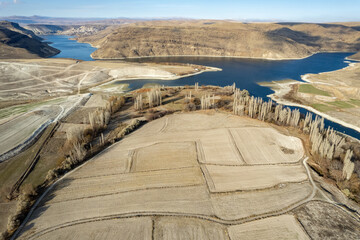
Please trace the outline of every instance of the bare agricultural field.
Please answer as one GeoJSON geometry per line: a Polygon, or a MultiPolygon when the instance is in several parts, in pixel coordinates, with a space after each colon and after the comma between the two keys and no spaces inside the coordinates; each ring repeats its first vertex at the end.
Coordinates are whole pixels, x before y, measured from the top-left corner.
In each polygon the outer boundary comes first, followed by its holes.
{"type": "Polygon", "coordinates": [[[272,217],[243,224],[239,225],[232,226],[228,228],[229,235],[231,240],[240,239],[249,240],[266,239],[275,240],[279,239],[288,240],[308,240],[310,239],[301,227],[295,218],[291,215],[282,215],[277,217],[272,217]]]}
{"type": "Polygon", "coordinates": [[[54,235],[52,231],[43,234],[37,237],[37,239],[42,240],[66,240],[89,239],[119,239],[120,236],[121,239],[144,240],[152,240],[152,226],[153,224],[151,218],[147,217],[142,217],[140,218],[118,219],[100,221],[102,222],[90,222],[66,227],[56,230],[59,234],[54,235]]]}
{"type": "Polygon", "coordinates": [[[201,135],[201,137],[198,143],[198,149],[202,152],[204,156],[200,160],[201,163],[213,164],[236,165],[242,165],[245,163],[235,144],[233,139],[228,129],[217,129],[213,130],[208,130],[205,134],[201,135]]]}
{"type": "Polygon", "coordinates": [[[161,217],[155,221],[154,232],[154,239],[169,240],[193,239],[204,240],[222,240],[229,239],[226,233],[226,229],[223,225],[216,223],[204,220],[191,218],[177,217],[161,217]]]}
{"type": "Polygon", "coordinates": [[[284,165],[273,165],[265,166],[267,165],[255,166],[226,166],[206,165],[206,172],[205,176],[207,180],[211,192],[225,192],[241,190],[253,190],[273,187],[281,183],[288,182],[301,182],[307,180],[307,175],[301,165],[292,165],[288,166],[284,165]]]}
{"type": "Polygon", "coordinates": [[[181,168],[188,167],[197,166],[197,159],[195,143],[191,142],[182,142],[178,143],[160,143],[149,146],[135,150],[132,160],[131,165],[131,172],[144,171],[159,170],[164,169],[181,168]]]}
{"type": "Polygon", "coordinates": [[[35,230],[33,234],[20,236],[20,239],[29,239],[35,233],[57,228],[65,224],[82,221],[86,222],[96,220],[109,216],[121,216],[125,217],[131,215],[136,216],[147,215],[151,215],[155,213],[172,214],[180,213],[184,215],[199,215],[208,216],[213,214],[211,204],[208,198],[208,194],[206,188],[201,186],[193,186],[195,187],[172,188],[164,188],[133,191],[117,194],[113,194],[69,201],[60,202],[48,205],[39,206],[33,213],[33,218],[28,222],[27,226],[31,226],[29,233],[35,230]]]}
{"type": "Polygon", "coordinates": [[[232,220],[243,219],[249,217],[257,216],[268,213],[275,213],[292,206],[307,198],[312,193],[312,189],[309,183],[293,183],[291,184],[283,184],[277,188],[252,191],[247,191],[228,193],[222,193],[212,194],[211,197],[215,213],[220,218],[228,220],[232,220]]]}
{"type": "Polygon", "coordinates": [[[241,153],[247,164],[266,164],[289,163],[298,162],[304,154],[304,151],[302,145],[301,140],[297,138],[283,135],[272,128],[242,128],[240,129],[231,129],[230,131],[236,143],[236,145],[241,153]]]}
{"type": "Polygon", "coordinates": [[[125,173],[129,172],[130,167],[131,155],[129,155],[129,151],[125,150],[114,151],[114,149],[110,147],[110,148],[105,150],[100,154],[96,156],[91,160],[91,164],[86,164],[76,170],[76,174],[72,174],[72,179],[81,178],[89,178],[97,176],[117,174],[125,173]]]}
{"type": "Polygon", "coordinates": [[[167,187],[181,187],[203,185],[203,181],[200,169],[196,168],[181,168],[183,169],[178,169],[158,171],[133,173],[129,174],[111,175],[87,178],[69,179],[56,187],[56,195],[52,196],[50,195],[49,199],[45,204],[50,204],[60,202],[93,197],[98,196],[102,196],[120,193],[124,193],[138,190],[155,189],[163,187],[165,182],[167,187]]]}
{"type": "MultiPolygon", "coordinates": [[[[40,236],[44,239],[61,239],[65,236],[89,236],[90,240],[98,236],[94,229],[102,230],[107,222],[109,231],[119,232],[118,236],[109,232],[106,239],[116,239],[129,236],[130,239],[147,238],[150,228],[152,239],[239,239],[238,234],[263,237],[266,232],[281,237],[297,236],[304,237],[292,218],[280,216],[313,199],[315,189],[311,183],[302,162],[296,161],[302,151],[301,141],[283,142],[292,137],[282,135],[268,125],[256,120],[219,113],[206,114],[206,112],[169,115],[147,124],[97,155],[55,183],[34,208],[23,228],[19,230],[18,239],[36,239],[40,236]],[[239,161],[242,156],[236,141],[236,131],[249,126],[249,131],[241,133],[250,135],[255,134],[265,148],[279,148],[283,146],[294,150],[294,155],[277,153],[282,157],[281,161],[270,164],[260,157],[251,165],[239,161]],[[279,140],[267,137],[272,134],[279,140]],[[113,230],[115,222],[119,227],[113,230]],[[245,221],[251,224],[242,226],[245,221]],[[280,217],[268,218],[274,215],[280,217]],[[254,228],[260,229],[257,233],[254,228]],[[279,226],[285,221],[284,226],[279,226]]],[[[251,143],[244,141],[242,146],[250,148],[251,143]]]]}

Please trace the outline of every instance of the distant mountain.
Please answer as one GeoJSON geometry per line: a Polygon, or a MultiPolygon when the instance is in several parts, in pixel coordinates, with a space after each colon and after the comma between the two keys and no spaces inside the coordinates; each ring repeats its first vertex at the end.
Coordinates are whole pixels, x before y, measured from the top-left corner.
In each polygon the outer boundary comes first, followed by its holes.
{"type": "Polygon", "coordinates": [[[50,46],[46,43],[41,42],[41,38],[37,37],[32,31],[25,29],[21,27],[18,24],[10,22],[4,21],[0,23],[0,59],[9,58],[28,58],[45,57],[49,57],[57,54],[61,51],[50,46]]]}
{"type": "Polygon", "coordinates": [[[203,20],[173,20],[171,21],[154,21],[140,22],[119,26],[114,26],[111,30],[107,29],[91,36],[77,38],[82,42],[87,42],[98,48],[92,55],[93,58],[104,59],[155,56],[219,56],[280,59],[294,59],[307,57],[314,53],[335,51],[352,52],[360,51],[360,31],[353,27],[336,24],[281,23],[243,23],[231,21],[203,20]]]}
{"type": "Polygon", "coordinates": [[[108,25],[119,24],[130,23],[140,21],[145,21],[145,19],[141,19],[119,18],[114,19],[104,18],[58,18],[54,17],[34,16],[27,17],[25,16],[9,16],[7,17],[0,17],[0,20],[4,20],[14,22],[16,22],[23,25],[34,24],[60,25],[73,25],[96,24],[104,24],[108,25]]]}

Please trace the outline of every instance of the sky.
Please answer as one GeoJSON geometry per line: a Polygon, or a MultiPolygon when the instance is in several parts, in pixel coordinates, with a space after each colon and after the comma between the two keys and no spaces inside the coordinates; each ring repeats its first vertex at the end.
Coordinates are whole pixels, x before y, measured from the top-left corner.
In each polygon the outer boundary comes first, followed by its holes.
{"type": "Polygon", "coordinates": [[[246,21],[292,21],[315,22],[358,21],[360,21],[360,0],[0,0],[0,16],[10,16],[14,15],[23,16],[30,16],[34,15],[54,17],[111,18],[119,18],[123,17],[132,18],[184,18],[207,19],[230,19],[246,21]]]}

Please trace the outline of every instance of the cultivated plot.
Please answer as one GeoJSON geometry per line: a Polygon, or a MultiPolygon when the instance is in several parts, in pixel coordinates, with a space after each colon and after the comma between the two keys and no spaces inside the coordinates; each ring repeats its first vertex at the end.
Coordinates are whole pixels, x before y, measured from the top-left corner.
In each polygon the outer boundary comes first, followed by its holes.
{"type": "Polygon", "coordinates": [[[230,193],[222,193],[212,194],[211,198],[216,216],[222,219],[231,220],[243,219],[269,213],[278,213],[283,210],[296,205],[309,197],[312,192],[312,186],[308,183],[293,183],[291,184],[282,184],[278,188],[252,191],[246,191],[230,193]]]}
{"type": "Polygon", "coordinates": [[[231,135],[228,129],[215,129],[213,130],[209,130],[203,133],[198,143],[199,144],[198,149],[199,153],[204,156],[199,158],[201,163],[212,164],[235,165],[241,165],[245,163],[239,152],[231,135]]]}
{"type": "Polygon", "coordinates": [[[288,240],[308,240],[310,239],[307,235],[303,230],[300,225],[295,218],[291,215],[283,215],[276,217],[272,217],[243,224],[239,225],[232,226],[228,228],[229,235],[231,240],[240,239],[249,240],[266,239],[275,240],[279,239],[288,240]]]}
{"type": "Polygon", "coordinates": [[[301,140],[291,136],[286,136],[271,128],[246,128],[230,129],[230,133],[234,138],[237,146],[247,164],[267,164],[290,163],[299,161],[304,154],[301,140]]]}
{"type": "MultiPolygon", "coordinates": [[[[147,238],[150,219],[153,239],[229,239],[227,232],[227,224],[237,224],[243,220],[283,213],[295,207],[307,199],[312,194],[312,187],[308,182],[308,178],[302,163],[295,159],[295,154],[282,154],[280,149],[278,155],[284,158],[280,161],[271,160],[272,164],[266,166],[268,159],[263,159],[261,154],[253,160],[254,165],[249,165],[241,153],[237,139],[239,130],[251,127],[247,134],[259,134],[258,139],[267,149],[284,147],[301,150],[303,145],[296,146],[297,142],[290,146],[283,142],[289,137],[283,136],[272,144],[261,138],[273,134],[278,137],[276,130],[270,131],[268,126],[257,120],[249,119],[222,114],[209,115],[197,113],[172,115],[151,122],[102,152],[57,183],[36,208],[20,235],[20,239],[36,238],[37,234],[54,237],[69,236],[64,232],[67,228],[71,236],[88,236],[80,230],[98,226],[102,229],[104,223],[110,218],[118,218],[119,229],[115,231],[125,231],[132,239],[147,238]],[[142,221],[134,221],[132,226],[128,223],[133,217],[147,219],[142,221]],[[145,231],[142,236],[134,231],[145,231]],[[265,129],[262,135],[257,130],[265,129]],[[285,159],[288,155],[291,160],[285,159]]],[[[248,142],[243,142],[245,148],[251,148],[248,142]]],[[[109,232],[113,227],[112,219],[109,223],[109,232]]],[[[98,236],[89,229],[90,236],[98,236]]],[[[114,236],[109,233],[109,240],[114,236]]]]}
{"type": "Polygon", "coordinates": [[[145,217],[140,218],[118,219],[114,219],[84,223],[78,225],[74,224],[69,224],[69,226],[61,228],[57,230],[55,235],[53,231],[48,232],[36,237],[36,239],[43,240],[66,240],[89,239],[94,239],[98,240],[102,239],[113,240],[117,240],[121,235],[121,239],[144,240],[152,240],[152,222],[151,218],[145,217]]]}
{"type": "Polygon", "coordinates": [[[224,166],[208,165],[203,168],[211,192],[227,192],[241,190],[253,190],[273,187],[281,183],[290,182],[301,182],[307,180],[307,174],[301,165],[271,165],[267,166],[263,165],[259,166],[224,166]]]}
{"type": "Polygon", "coordinates": [[[194,142],[175,142],[173,143],[157,143],[153,145],[142,148],[136,149],[134,152],[131,164],[131,172],[158,170],[163,169],[182,168],[186,167],[197,166],[197,157],[196,150],[194,142]]]}
{"type": "Polygon", "coordinates": [[[226,229],[223,225],[209,221],[204,220],[200,219],[179,217],[162,217],[155,221],[154,232],[154,239],[163,240],[179,240],[183,239],[212,240],[225,240],[229,239],[226,234],[226,229]]]}

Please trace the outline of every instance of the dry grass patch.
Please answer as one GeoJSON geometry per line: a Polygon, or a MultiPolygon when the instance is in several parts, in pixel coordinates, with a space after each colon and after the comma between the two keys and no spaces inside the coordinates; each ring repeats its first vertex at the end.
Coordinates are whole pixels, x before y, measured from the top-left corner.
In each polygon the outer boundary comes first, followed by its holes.
{"type": "Polygon", "coordinates": [[[240,151],[246,163],[251,164],[266,164],[289,163],[298,162],[304,154],[303,146],[301,140],[295,137],[284,135],[272,128],[238,128],[230,130],[240,151]]]}
{"type": "Polygon", "coordinates": [[[241,190],[251,190],[269,188],[285,182],[301,182],[306,180],[307,176],[305,171],[301,165],[289,166],[284,165],[254,166],[220,166],[208,165],[203,168],[207,170],[205,176],[211,192],[227,192],[241,190]]]}
{"type": "Polygon", "coordinates": [[[291,215],[282,215],[277,217],[272,217],[238,225],[232,226],[228,228],[230,238],[233,240],[237,239],[246,240],[253,240],[264,239],[275,240],[279,239],[286,240],[308,240],[310,239],[307,235],[303,230],[300,225],[295,218],[291,215]]]}
{"type": "MultiPolygon", "coordinates": [[[[7,225],[8,221],[7,221],[10,215],[16,210],[16,206],[17,202],[15,201],[11,201],[13,202],[4,203],[0,203],[0,234],[5,231],[7,230],[7,225]]],[[[0,238],[1,240],[1,236],[0,238]]]]}

